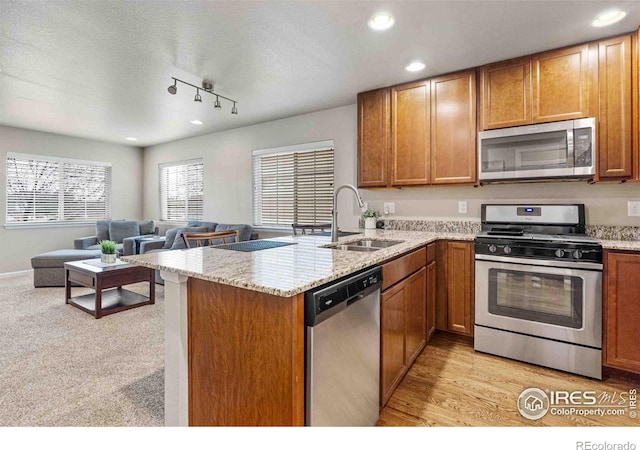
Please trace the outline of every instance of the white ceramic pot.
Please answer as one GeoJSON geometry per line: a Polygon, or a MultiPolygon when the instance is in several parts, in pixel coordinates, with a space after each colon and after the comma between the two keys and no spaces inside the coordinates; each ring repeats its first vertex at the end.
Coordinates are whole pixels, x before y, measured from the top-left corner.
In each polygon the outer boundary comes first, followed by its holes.
{"type": "Polygon", "coordinates": [[[101,256],[101,261],[106,264],[115,264],[116,260],[116,254],[106,254],[102,253],[101,256]]]}
{"type": "Polygon", "coordinates": [[[377,220],[375,217],[371,217],[369,218],[365,218],[365,229],[375,229],[377,220]]]}

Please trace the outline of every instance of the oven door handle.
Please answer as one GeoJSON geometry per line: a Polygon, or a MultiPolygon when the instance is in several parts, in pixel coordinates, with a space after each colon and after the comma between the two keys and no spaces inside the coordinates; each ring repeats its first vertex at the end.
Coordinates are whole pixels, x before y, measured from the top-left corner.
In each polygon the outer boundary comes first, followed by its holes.
{"type": "Polygon", "coordinates": [[[603,271],[603,265],[598,263],[569,261],[549,260],[532,259],[511,257],[488,255],[480,254],[476,254],[475,259],[482,261],[491,261],[516,264],[533,266],[552,267],[575,269],[581,269],[599,271],[603,271]]]}

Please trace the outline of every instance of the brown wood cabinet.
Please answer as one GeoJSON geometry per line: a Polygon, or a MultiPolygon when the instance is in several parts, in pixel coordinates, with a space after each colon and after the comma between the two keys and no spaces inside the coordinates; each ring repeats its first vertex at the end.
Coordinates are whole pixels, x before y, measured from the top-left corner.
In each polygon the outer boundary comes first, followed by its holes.
{"type": "Polygon", "coordinates": [[[386,187],[389,183],[389,172],[388,165],[390,146],[391,111],[390,106],[390,89],[386,88],[373,91],[359,93],[357,102],[358,112],[358,166],[358,187],[386,187]]]}
{"type": "Polygon", "coordinates": [[[591,112],[590,107],[592,99],[590,77],[589,45],[586,44],[542,53],[487,65],[481,68],[481,108],[482,112],[480,127],[484,130],[589,117],[591,112]]]}
{"type": "Polygon", "coordinates": [[[381,295],[381,392],[380,399],[383,407],[426,344],[427,334],[427,289],[426,250],[423,248],[402,256],[382,265],[383,275],[383,291],[381,295]]]}
{"type": "Polygon", "coordinates": [[[481,118],[481,126],[483,130],[526,125],[531,123],[531,92],[530,88],[531,68],[531,57],[525,57],[484,66],[480,72],[481,76],[481,103],[482,107],[481,118]]]}
{"type": "Polygon", "coordinates": [[[604,310],[604,365],[633,372],[640,373],[640,354],[639,350],[640,336],[640,328],[637,321],[640,316],[640,290],[637,282],[640,278],[640,254],[614,251],[607,251],[605,255],[604,310]]]}
{"type": "Polygon", "coordinates": [[[626,35],[603,41],[598,42],[598,86],[599,98],[597,140],[598,164],[598,174],[600,179],[613,178],[630,178],[633,174],[633,158],[632,153],[635,147],[632,142],[632,39],[630,35],[626,35]]]}
{"type": "Polygon", "coordinates": [[[589,117],[589,77],[588,44],[576,46],[542,53],[532,56],[532,123],[540,123],[589,117]]]}
{"type": "Polygon", "coordinates": [[[437,242],[436,253],[437,266],[436,307],[436,329],[451,332],[473,337],[475,277],[473,243],[460,241],[443,241],[437,242]]]}
{"type": "Polygon", "coordinates": [[[430,154],[431,184],[453,184],[472,183],[476,181],[476,120],[476,72],[472,70],[431,79],[431,147],[430,154]]]}
{"type": "Polygon", "coordinates": [[[437,265],[435,258],[436,248],[436,243],[432,243],[427,246],[427,255],[426,278],[426,302],[427,312],[426,310],[427,344],[436,330],[436,305],[437,265]]]}
{"type": "MultiPolygon", "coordinates": [[[[430,164],[430,85],[427,80],[395,87],[391,89],[392,107],[391,148],[391,184],[395,186],[418,185],[429,184],[431,179],[430,164]]],[[[361,159],[360,164],[365,163],[361,159]]]]}

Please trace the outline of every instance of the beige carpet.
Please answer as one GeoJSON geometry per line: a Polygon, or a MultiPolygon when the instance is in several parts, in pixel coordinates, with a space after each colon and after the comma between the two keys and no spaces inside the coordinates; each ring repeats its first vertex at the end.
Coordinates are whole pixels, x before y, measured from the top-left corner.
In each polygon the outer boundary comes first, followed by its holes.
{"type": "MultiPolygon", "coordinates": [[[[141,307],[107,316],[97,320],[88,314],[64,302],[64,288],[34,288],[31,273],[0,279],[0,426],[162,426],[164,422],[164,400],[163,287],[156,284],[156,304],[141,307]]],[[[140,283],[126,288],[147,295],[148,283],[140,283]]],[[[88,289],[73,288],[73,296],[93,292],[88,289]]]]}

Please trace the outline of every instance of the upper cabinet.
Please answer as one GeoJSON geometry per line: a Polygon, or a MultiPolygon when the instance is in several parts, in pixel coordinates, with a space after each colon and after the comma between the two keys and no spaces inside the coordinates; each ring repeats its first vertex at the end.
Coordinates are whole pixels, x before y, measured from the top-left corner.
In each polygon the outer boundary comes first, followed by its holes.
{"type": "Polygon", "coordinates": [[[381,141],[388,134],[384,131],[386,123],[376,111],[385,111],[383,90],[358,94],[358,150],[359,187],[423,186],[433,184],[473,184],[476,179],[476,76],[473,70],[396,86],[390,89],[390,147],[385,146],[381,141]],[[388,174],[383,174],[386,154],[390,165],[388,174]]]}
{"type": "Polygon", "coordinates": [[[588,45],[581,45],[575,47],[567,48],[534,55],[531,59],[532,71],[532,123],[540,123],[589,117],[589,58],[588,45]]]}
{"type": "Polygon", "coordinates": [[[481,129],[485,130],[588,117],[590,116],[590,79],[589,48],[587,44],[574,47],[562,49],[487,65],[481,68],[481,129]]]}
{"type": "MultiPolygon", "coordinates": [[[[430,184],[430,85],[428,81],[422,81],[392,88],[391,94],[392,98],[391,157],[391,184],[395,186],[420,185],[430,184]]],[[[359,160],[360,165],[369,165],[369,161],[359,160]]]]}
{"type": "Polygon", "coordinates": [[[632,111],[632,41],[631,36],[627,35],[599,42],[598,47],[598,81],[599,103],[598,111],[599,125],[597,130],[598,170],[599,178],[625,178],[633,176],[632,111]]]}
{"type": "Polygon", "coordinates": [[[390,139],[390,122],[391,118],[390,101],[390,89],[386,88],[358,94],[358,161],[366,161],[366,164],[358,164],[358,186],[363,187],[385,187],[388,183],[388,166],[390,139]]]}
{"type": "Polygon", "coordinates": [[[488,65],[483,67],[480,74],[481,78],[481,103],[482,107],[481,118],[481,125],[483,130],[526,125],[531,123],[531,94],[530,90],[531,78],[531,57],[526,57],[488,65]]]}
{"type": "Polygon", "coordinates": [[[476,74],[474,70],[431,79],[431,184],[452,184],[473,183],[476,179],[476,74]]]}

